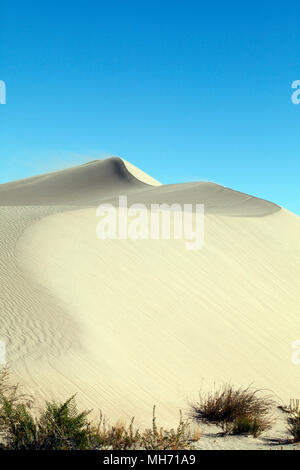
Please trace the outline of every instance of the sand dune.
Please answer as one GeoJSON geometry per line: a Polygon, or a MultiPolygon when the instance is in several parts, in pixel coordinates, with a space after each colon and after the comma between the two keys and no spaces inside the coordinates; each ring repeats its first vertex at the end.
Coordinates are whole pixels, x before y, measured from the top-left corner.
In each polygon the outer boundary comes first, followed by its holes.
{"type": "Polygon", "coordinates": [[[179,408],[185,408],[189,399],[195,399],[199,390],[228,379],[240,386],[253,382],[260,387],[271,388],[284,402],[299,395],[299,369],[291,362],[292,342],[300,337],[300,221],[299,217],[272,203],[207,182],[167,185],[162,185],[120,159],[112,158],[0,186],[0,271],[1,279],[0,302],[0,339],[6,340],[8,360],[17,378],[39,399],[65,398],[77,392],[80,404],[88,408],[101,409],[112,418],[129,418],[134,415],[141,424],[149,424],[153,404],[157,405],[160,420],[173,425],[177,421],[179,408]],[[142,202],[149,206],[152,202],[205,203],[205,243],[202,249],[196,252],[186,250],[181,240],[98,240],[95,234],[96,222],[95,206],[104,201],[115,202],[117,196],[127,194],[129,202],[142,202]]]}
{"type": "Polygon", "coordinates": [[[129,172],[126,165],[120,158],[113,157],[106,160],[97,160],[72,168],[33,177],[1,185],[0,186],[0,205],[22,205],[26,206],[37,205],[70,205],[75,206],[98,205],[103,199],[114,196],[117,192],[127,194],[133,191],[143,190],[153,183],[158,184],[153,178],[149,177],[139,170],[130,164],[131,172],[129,172]],[[135,172],[143,181],[134,177],[135,172]]]}
{"type": "Polygon", "coordinates": [[[129,163],[117,157],[113,157],[105,160],[97,160],[72,168],[9,183],[0,185],[0,206],[7,206],[65,205],[72,206],[97,206],[103,201],[117,202],[119,195],[128,195],[129,204],[137,202],[149,205],[153,203],[194,203],[198,201],[205,204],[206,212],[228,215],[247,216],[259,216],[266,215],[279,211],[280,207],[273,203],[232,190],[210,182],[199,182],[193,183],[161,185],[155,180],[129,163]]]}

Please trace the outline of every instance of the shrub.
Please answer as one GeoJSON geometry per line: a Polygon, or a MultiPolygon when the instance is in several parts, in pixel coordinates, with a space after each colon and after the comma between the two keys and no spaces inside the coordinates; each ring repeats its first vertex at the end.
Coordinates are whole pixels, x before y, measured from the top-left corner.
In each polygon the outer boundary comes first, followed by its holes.
{"type": "Polygon", "coordinates": [[[28,443],[34,439],[35,432],[36,430],[34,421],[30,411],[33,401],[31,397],[20,392],[19,385],[12,385],[10,382],[10,377],[9,370],[6,366],[0,369],[0,434],[1,438],[0,447],[2,449],[7,447],[10,448],[20,449],[26,447],[28,443]]]}
{"type": "Polygon", "coordinates": [[[89,411],[78,412],[75,400],[75,395],[63,403],[58,403],[54,402],[46,404],[46,409],[42,414],[37,423],[38,431],[38,440],[43,449],[60,450],[66,450],[73,449],[80,450],[87,449],[91,446],[91,442],[93,438],[93,433],[90,428],[90,424],[87,419],[89,411]]]}
{"type": "Polygon", "coordinates": [[[158,428],[156,424],[155,407],[154,405],[153,410],[152,428],[145,430],[142,436],[141,440],[141,444],[144,450],[166,450],[187,449],[191,447],[191,441],[192,439],[189,430],[189,425],[188,421],[183,421],[182,414],[180,411],[180,420],[178,425],[176,429],[166,430],[163,428],[158,428]]]}
{"type": "Polygon", "coordinates": [[[269,428],[269,426],[264,419],[260,418],[240,417],[234,421],[232,429],[232,434],[242,435],[253,435],[253,437],[257,437],[265,430],[269,428]]]}
{"type": "Polygon", "coordinates": [[[219,390],[204,395],[200,395],[199,402],[191,405],[191,417],[197,422],[202,422],[216,425],[221,427],[224,433],[250,433],[256,436],[261,432],[271,427],[269,415],[271,408],[274,403],[270,396],[261,396],[258,390],[253,390],[251,387],[235,389],[231,384],[225,384],[219,390]]]}
{"type": "Polygon", "coordinates": [[[77,450],[90,448],[93,438],[93,434],[89,428],[89,424],[86,420],[87,412],[78,413],[76,407],[74,397],[72,397],[62,404],[47,403],[46,409],[42,414],[39,419],[35,419],[32,415],[29,408],[23,403],[13,403],[3,397],[3,399],[0,415],[0,430],[3,436],[4,445],[7,449],[20,450],[68,450],[75,449],[77,450]]]}
{"type": "Polygon", "coordinates": [[[23,403],[15,403],[9,400],[2,395],[2,401],[0,413],[0,430],[4,440],[4,444],[8,449],[21,450],[30,448],[33,442],[35,442],[37,434],[37,429],[33,418],[30,412],[23,403]]]}

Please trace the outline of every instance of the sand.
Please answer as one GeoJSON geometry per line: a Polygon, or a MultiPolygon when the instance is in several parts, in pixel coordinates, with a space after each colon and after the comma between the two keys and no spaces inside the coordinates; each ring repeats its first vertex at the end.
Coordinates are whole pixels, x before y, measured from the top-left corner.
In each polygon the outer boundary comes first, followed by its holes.
{"type": "MultiPolygon", "coordinates": [[[[0,185],[0,321],[0,339],[7,344],[7,359],[15,377],[41,404],[44,400],[65,399],[76,392],[79,405],[101,411],[112,420],[136,418],[137,425],[150,425],[153,405],[157,406],[158,424],[173,425],[178,421],[179,409],[187,410],[189,401],[197,400],[199,389],[207,390],[228,380],[238,386],[253,385],[271,390],[279,403],[288,403],[290,398],[299,398],[300,368],[292,362],[292,343],[300,337],[300,217],[274,204],[209,182],[163,185],[129,163],[116,157],[11,183],[0,185]],[[99,240],[96,236],[96,206],[102,202],[115,203],[119,195],[127,195],[129,203],[145,203],[149,208],[151,203],[205,203],[205,241],[200,251],[187,251],[182,240],[99,240]]],[[[247,438],[214,438],[207,429],[199,444],[201,448],[249,448],[270,445],[272,439],[285,439],[284,419],[279,417],[280,429],[274,428],[266,441],[247,438]]]]}

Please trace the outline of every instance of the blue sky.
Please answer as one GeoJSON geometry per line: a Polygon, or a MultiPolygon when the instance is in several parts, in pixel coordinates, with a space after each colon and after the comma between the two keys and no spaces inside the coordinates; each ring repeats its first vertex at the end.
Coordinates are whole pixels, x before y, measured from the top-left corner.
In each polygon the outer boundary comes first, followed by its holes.
{"type": "Polygon", "coordinates": [[[207,180],[271,200],[300,215],[300,106],[291,103],[292,82],[300,79],[300,50],[299,5],[285,2],[255,1],[248,2],[230,1],[153,0],[149,1],[25,1],[3,0],[1,4],[0,25],[0,79],[7,83],[7,105],[0,105],[0,183],[66,167],[111,155],[118,155],[130,161],[164,183],[207,180]]]}

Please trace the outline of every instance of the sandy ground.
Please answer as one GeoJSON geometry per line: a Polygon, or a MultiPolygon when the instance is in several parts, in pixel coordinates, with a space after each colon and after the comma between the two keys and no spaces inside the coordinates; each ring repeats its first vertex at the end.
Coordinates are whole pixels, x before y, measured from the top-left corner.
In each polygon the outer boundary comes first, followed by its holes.
{"type": "Polygon", "coordinates": [[[202,425],[199,429],[202,433],[200,440],[193,446],[198,450],[278,450],[300,450],[300,443],[291,443],[291,437],[286,430],[286,413],[274,408],[272,415],[274,423],[271,429],[265,432],[255,439],[251,436],[235,436],[227,435],[225,436],[220,433],[220,429],[215,426],[207,425],[202,425]]]}
{"type": "MultiPolygon", "coordinates": [[[[271,391],[281,405],[299,397],[300,369],[292,361],[292,343],[300,337],[300,221],[299,217],[271,203],[206,182],[177,185],[162,185],[127,162],[114,158],[0,186],[0,320],[0,339],[7,344],[7,358],[14,375],[40,402],[51,399],[64,399],[77,392],[80,406],[102,410],[111,420],[135,417],[138,425],[151,424],[152,406],[157,405],[158,424],[175,425],[178,420],[178,409],[187,410],[189,401],[197,400],[199,390],[207,390],[228,380],[238,386],[251,384],[271,391]],[[99,240],[96,236],[96,206],[101,202],[115,202],[117,195],[128,195],[129,203],[176,202],[205,203],[205,243],[200,251],[187,251],[182,240],[99,240]]],[[[215,436],[215,428],[205,428],[199,444],[200,448],[278,448],[278,441],[286,439],[284,413],[274,412],[277,417],[273,429],[259,439],[215,436]]]]}

